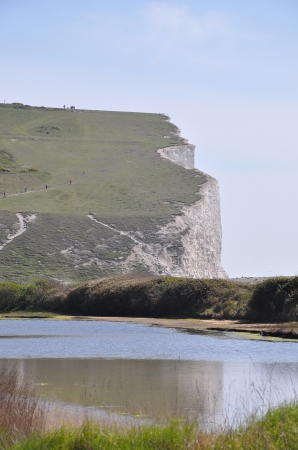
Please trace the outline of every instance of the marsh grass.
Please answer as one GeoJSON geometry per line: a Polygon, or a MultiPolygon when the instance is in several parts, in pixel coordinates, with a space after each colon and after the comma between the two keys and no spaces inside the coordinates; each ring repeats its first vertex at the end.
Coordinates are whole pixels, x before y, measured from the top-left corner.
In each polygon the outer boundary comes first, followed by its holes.
{"type": "Polygon", "coordinates": [[[2,448],[4,443],[9,444],[7,443],[26,438],[35,432],[44,430],[46,417],[46,403],[36,396],[36,392],[33,386],[29,383],[23,381],[20,372],[14,367],[5,366],[0,373],[0,424],[2,448]]]}
{"type": "Polygon", "coordinates": [[[251,419],[249,423],[235,430],[223,430],[217,433],[208,433],[201,431],[196,423],[181,423],[175,419],[164,426],[156,425],[152,426],[148,425],[128,428],[121,428],[114,426],[101,427],[86,421],[80,428],[64,427],[47,434],[36,434],[25,440],[16,444],[10,448],[17,450],[37,450],[41,449],[45,450],[66,449],[78,450],[113,449],[126,450],[130,449],[147,450],[187,450],[220,450],[224,449],[245,450],[297,449],[298,430],[298,405],[283,405],[275,410],[268,411],[264,418],[260,420],[251,419]]]}
{"type": "MultiPolygon", "coordinates": [[[[38,398],[32,386],[25,383],[17,370],[6,368],[0,372],[0,448],[15,450],[63,450],[138,449],[179,450],[190,449],[194,450],[245,449],[257,450],[280,449],[296,449],[298,438],[298,403],[283,404],[276,408],[271,408],[262,416],[258,410],[240,423],[225,424],[209,430],[204,430],[196,420],[188,420],[170,419],[157,422],[124,422],[107,421],[101,424],[86,420],[80,425],[69,425],[59,426],[50,432],[45,431],[49,412],[46,403],[38,398]]],[[[261,389],[255,395],[260,396],[265,395],[263,402],[267,401],[267,393],[261,389]]]]}

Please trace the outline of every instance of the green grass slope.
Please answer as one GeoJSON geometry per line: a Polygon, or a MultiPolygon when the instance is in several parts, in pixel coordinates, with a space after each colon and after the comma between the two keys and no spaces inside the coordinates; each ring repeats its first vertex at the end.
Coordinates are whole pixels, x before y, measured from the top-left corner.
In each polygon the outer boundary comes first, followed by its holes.
{"type": "MultiPolygon", "coordinates": [[[[122,230],[140,231],[151,241],[155,239],[157,226],[169,221],[173,215],[178,215],[184,205],[188,205],[199,199],[198,188],[205,180],[205,176],[194,170],[187,170],[160,157],[156,149],[186,142],[179,136],[177,127],[171,123],[166,115],[134,113],[76,110],[24,106],[20,104],[0,104],[0,244],[5,242],[8,231],[12,231],[17,212],[37,213],[37,219],[25,232],[0,250],[0,279],[25,280],[42,274],[67,279],[88,279],[117,272],[111,262],[120,260],[128,256],[133,245],[131,239],[96,224],[86,217],[90,211],[103,223],[112,224],[122,230]],[[77,262],[60,253],[70,248],[80,256],[77,262]],[[97,263],[92,263],[92,256],[96,257],[97,263]],[[4,192],[8,193],[7,198],[2,197],[4,192]]],[[[136,267],[135,271],[143,271],[142,267],[136,267]]]]}
{"type": "Polygon", "coordinates": [[[164,216],[176,213],[179,206],[176,202],[188,204],[197,200],[197,186],[200,180],[183,168],[161,159],[155,150],[169,145],[183,143],[183,139],[177,135],[177,128],[167,120],[167,116],[156,114],[148,114],[22,107],[1,104],[0,112],[0,192],[6,191],[10,194],[23,193],[24,187],[28,189],[28,195],[18,195],[1,200],[1,208],[10,211],[36,211],[44,213],[86,214],[90,211],[109,217],[138,216],[164,216]],[[45,190],[46,183],[50,189],[45,190]],[[170,136],[170,140],[163,137],[170,136]],[[68,180],[72,180],[71,187],[68,180]]]}

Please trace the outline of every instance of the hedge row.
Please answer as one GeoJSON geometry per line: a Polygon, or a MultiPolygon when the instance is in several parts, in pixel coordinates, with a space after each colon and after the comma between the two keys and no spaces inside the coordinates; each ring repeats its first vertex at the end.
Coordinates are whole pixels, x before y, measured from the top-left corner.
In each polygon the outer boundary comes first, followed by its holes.
{"type": "Polygon", "coordinates": [[[110,277],[85,283],[71,288],[66,288],[57,282],[46,280],[41,280],[29,285],[23,285],[5,282],[0,283],[0,312],[23,311],[40,312],[44,311],[65,314],[97,316],[150,317],[172,317],[242,319],[254,321],[293,321],[298,320],[298,277],[278,277],[269,279],[254,286],[217,279],[210,280],[163,277],[157,278],[142,277],[130,275],[110,277]]]}

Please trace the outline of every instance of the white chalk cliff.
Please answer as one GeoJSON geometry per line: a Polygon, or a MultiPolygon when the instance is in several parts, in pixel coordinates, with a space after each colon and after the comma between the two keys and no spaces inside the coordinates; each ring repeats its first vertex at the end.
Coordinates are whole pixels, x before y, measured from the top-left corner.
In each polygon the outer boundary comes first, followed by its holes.
{"type": "MultiPolygon", "coordinates": [[[[181,214],[176,216],[171,222],[161,227],[157,233],[158,243],[148,244],[138,237],[137,241],[131,236],[135,243],[132,253],[123,264],[123,272],[131,272],[136,263],[140,264],[152,273],[160,275],[196,278],[227,278],[228,276],[221,264],[221,247],[222,235],[220,209],[220,199],[217,179],[205,174],[207,179],[199,190],[200,199],[189,206],[183,207],[181,214]]],[[[169,147],[158,150],[159,154],[177,164],[181,165],[186,169],[193,169],[195,146],[188,144],[169,147]]]]}

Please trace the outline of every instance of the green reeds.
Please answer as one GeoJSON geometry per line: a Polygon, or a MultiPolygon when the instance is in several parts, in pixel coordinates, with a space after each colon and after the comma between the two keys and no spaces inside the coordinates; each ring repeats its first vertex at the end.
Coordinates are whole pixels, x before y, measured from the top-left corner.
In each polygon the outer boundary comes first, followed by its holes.
{"type": "Polygon", "coordinates": [[[297,449],[298,435],[298,406],[293,404],[269,411],[262,420],[254,421],[243,427],[235,430],[222,431],[217,433],[205,433],[199,429],[198,424],[182,423],[178,421],[172,421],[165,426],[142,426],[130,428],[99,427],[89,422],[84,423],[82,427],[78,428],[65,427],[48,434],[35,434],[28,439],[18,443],[9,448],[16,450],[98,450],[102,449],[107,450],[113,449],[124,450],[132,449],[145,450],[200,450],[222,450],[226,449],[241,450],[282,450],[297,449]]]}
{"type": "Polygon", "coordinates": [[[19,372],[14,368],[4,368],[0,374],[0,448],[10,450],[107,450],[111,449],[126,450],[130,449],[147,450],[187,450],[214,450],[229,449],[240,450],[297,449],[298,435],[298,404],[294,403],[281,406],[275,409],[270,409],[262,419],[252,416],[241,425],[237,427],[220,428],[212,431],[204,431],[197,421],[170,420],[159,424],[132,424],[109,422],[100,425],[87,421],[79,427],[69,425],[45,433],[46,425],[49,414],[46,403],[37,397],[34,388],[24,382],[19,372]]]}
{"type": "Polygon", "coordinates": [[[46,406],[45,402],[39,399],[36,395],[34,387],[23,381],[20,372],[14,367],[4,367],[0,373],[0,440],[1,448],[5,448],[8,444],[17,440],[26,438],[34,433],[43,431],[45,424],[46,411],[46,406]]]}

